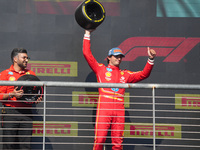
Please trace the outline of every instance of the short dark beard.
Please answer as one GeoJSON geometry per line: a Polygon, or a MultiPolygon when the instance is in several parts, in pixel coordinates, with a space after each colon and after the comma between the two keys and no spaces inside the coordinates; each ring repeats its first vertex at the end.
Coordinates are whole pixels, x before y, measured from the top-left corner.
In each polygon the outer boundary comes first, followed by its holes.
{"type": "Polygon", "coordinates": [[[18,64],[19,67],[23,69],[27,69],[25,68],[27,67],[22,64],[18,64]]]}

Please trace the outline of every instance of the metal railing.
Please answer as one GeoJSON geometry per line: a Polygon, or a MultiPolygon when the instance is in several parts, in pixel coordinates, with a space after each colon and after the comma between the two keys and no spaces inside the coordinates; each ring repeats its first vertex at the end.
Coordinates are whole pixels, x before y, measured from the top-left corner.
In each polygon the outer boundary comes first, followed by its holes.
{"type": "MultiPolygon", "coordinates": [[[[156,145],[157,147],[156,140],[156,118],[160,118],[156,116],[156,109],[156,105],[158,105],[155,101],[157,97],[156,96],[156,89],[173,90],[198,90],[200,89],[200,85],[195,85],[189,84],[191,85],[185,84],[148,84],[144,83],[134,84],[129,84],[113,83],[107,84],[109,83],[104,83],[84,82],[64,82],[44,81],[0,81],[0,86],[42,86],[44,87],[43,106],[43,131],[47,131],[46,130],[46,125],[45,127],[46,122],[46,118],[47,114],[46,115],[47,105],[47,87],[59,87],[78,88],[116,88],[135,89],[151,89],[152,91],[152,96],[151,94],[152,102],[152,112],[153,132],[153,142],[152,144],[153,150],[156,150],[156,145]]],[[[45,143],[46,145],[45,136],[46,138],[45,132],[43,132],[43,150],[45,150],[45,143]]],[[[179,147],[183,147],[185,146],[179,145],[176,146],[179,147]]],[[[199,148],[200,146],[194,146],[196,145],[193,146],[199,148]]],[[[164,147],[167,145],[160,145],[164,147]]],[[[92,144],[90,143],[83,143],[86,144],[92,144]]],[[[178,118],[182,120],[182,117],[178,118]]],[[[193,126],[197,126],[199,125],[195,125],[193,126]]],[[[195,131],[195,133],[199,133],[197,132],[195,131]]],[[[196,140],[195,139],[192,139],[192,140],[196,140]]],[[[197,140],[199,140],[200,139],[196,139],[197,140]]]]}

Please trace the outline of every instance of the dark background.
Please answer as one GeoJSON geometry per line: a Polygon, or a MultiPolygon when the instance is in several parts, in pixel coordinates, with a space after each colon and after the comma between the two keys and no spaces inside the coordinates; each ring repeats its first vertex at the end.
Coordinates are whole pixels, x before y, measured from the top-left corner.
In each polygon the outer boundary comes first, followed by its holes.
{"type": "MultiPolygon", "coordinates": [[[[82,42],[84,31],[77,23],[74,16],[75,9],[82,1],[71,1],[71,3],[64,2],[59,5],[54,1],[48,1],[44,4],[40,4],[33,0],[0,0],[0,72],[11,66],[10,54],[13,48],[18,47],[23,47],[28,50],[28,54],[31,58],[31,61],[67,61],[78,62],[78,76],[74,77],[40,76],[39,78],[44,81],[96,82],[96,80],[82,54],[82,42]],[[60,5],[61,5],[70,11],[67,13],[62,11],[60,5]],[[53,12],[53,8],[58,11],[53,12]]],[[[180,37],[187,38],[189,37],[200,38],[200,22],[199,18],[189,17],[156,17],[157,0],[116,0],[112,3],[115,3],[117,9],[113,9],[112,5],[102,1],[107,13],[105,21],[92,33],[91,41],[92,45],[91,48],[94,55],[98,62],[106,64],[105,59],[110,48],[119,46],[125,40],[132,37],[180,37]]],[[[178,62],[163,62],[166,57],[158,56],[155,60],[155,65],[150,77],[140,83],[200,84],[200,71],[199,67],[200,63],[200,47],[199,43],[178,62]]],[[[137,58],[133,61],[124,61],[121,65],[121,69],[127,69],[133,71],[142,70],[147,60],[146,56],[137,58]]],[[[70,118],[64,117],[48,117],[47,120],[54,121],[79,121],[79,128],[86,128],[93,129],[94,125],[80,125],[82,121],[94,121],[90,118],[82,118],[74,117],[70,118]]],[[[51,144],[46,146],[50,149],[65,149],[68,147],[75,150],[80,149],[92,149],[92,144],[74,145],[66,145],[51,144]]],[[[92,143],[94,138],[79,138],[75,137],[66,139],[46,138],[51,142],[59,141],[76,143],[92,143]]],[[[93,91],[94,89],[53,88],[48,88],[48,93],[55,94],[63,93],[72,95],[72,91],[82,91],[86,90],[93,91]]],[[[93,115],[93,111],[85,111],[83,112],[74,110],[61,112],[55,111],[47,111],[47,114],[70,114],[74,115],[78,114],[93,115]]],[[[198,94],[200,91],[172,91],[168,92],[160,90],[155,94],[162,95],[173,96],[177,93],[198,94]]],[[[134,139],[125,139],[124,143],[135,144],[140,143],[152,143],[152,140],[134,139]]],[[[151,95],[151,92],[147,90],[126,90],[132,95],[151,95]]],[[[57,101],[55,100],[71,101],[71,97],[56,97],[50,96],[46,101],[57,101]]],[[[70,103],[64,105],[60,105],[55,102],[49,103],[48,107],[64,107],[62,108],[73,107],[70,103]]],[[[126,150],[131,149],[149,150],[153,148],[147,146],[125,147],[126,150]]],[[[157,140],[158,144],[177,144],[176,141],[171,140],[157,140]]],[[[136,119],[128,119],[127,122],[152,122],[152,120],[136,119]]],[[[160,123],[176,123],[176,121],[170,120],[156,120],[160,123]]],[[[180,120],[177,124],[190,124],[191,120],[185,121],[180,120]]],[[[198,142],[186,142],[189,145],[199,145],[198,142]]],[[[83,132],[79,132],[78,135],[88,135],[88,133],[83,132]]],[[[129,116],[136,115],[134,112],[127,112],[129,116]]],[[[185,144],[184,140],[179,140],[179,145],[185,144]]],[[[191,117],[198,117],[199,113],[195,113],[191,117]]],[[[168,148],[162,146],[157,148],[163,150],[168,148]]],[[[168,107],[164,109],[174,110],[174,107],[168,107]]],[[[174,104],[174,99],[167,101],[174,104]]],[[[132,102],[138,98],[131,98],[132,102]]],[[[151,114],[145,113],[141,115],[151,115],[151,114]]],[[[36,113],[44,113],[41,110],[36,113]]],[[[191,137],[192,138],[199,138],[199,136],[191,137]]],[[[145,104],[145,99],[141,100],[145,104]]],[[[173,117],[178,114],[172,114],[173,117]]],[[[38,107],[43,106],[41,103],[38,107]]],[[[130,108],[134,108],[131,104],[130,108]]],[[[150,105],[147,109],[151,109],[150,105]]],[[[89,134],[93,136],[93,132],[89,134]]],[[[198,124],[198,121],[193,124],[198,124]]],[[[40,141],[42,139],[35,139],[40,141]]],[[[155,50],[159,51],[159,48],[155,50]]]]}

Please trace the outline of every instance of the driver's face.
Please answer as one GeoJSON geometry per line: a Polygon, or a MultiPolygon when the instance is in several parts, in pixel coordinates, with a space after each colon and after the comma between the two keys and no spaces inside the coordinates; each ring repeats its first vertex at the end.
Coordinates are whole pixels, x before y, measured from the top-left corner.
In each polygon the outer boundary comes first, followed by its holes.
{"type": "Polygon", "coordinates": [[[123,56],[121,55],[114,56],[112,54],[112,56],[107,58],[109,59],[109,64],[113,66],[119,66],[122,60],[123,56]]]}
{"type": "Polygon", "coordinates": [[[27,66],[29,58],[27,54],[25,53],[20,53],[15,57],[17,57],[17,61],[16,62],[19,67],[23,69],[25,69],[27,66]]]}

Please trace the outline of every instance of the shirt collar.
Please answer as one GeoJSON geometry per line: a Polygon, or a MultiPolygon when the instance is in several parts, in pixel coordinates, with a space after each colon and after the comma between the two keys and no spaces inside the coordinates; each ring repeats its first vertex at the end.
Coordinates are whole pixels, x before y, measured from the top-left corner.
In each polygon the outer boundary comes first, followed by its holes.
{"type": "Polygon", "coordinates": [[[109,68],[116,70],[120,70],[119,67],[115,66],[109,64],[108,67],[109,68]]]}
{"type": "Polygon", "coordinates": [[[18,74],[22,74],[26,72],[28,71],[25,69],[19,72],[15,71],[14,66],[12,64],[10,67],[10,71],[20,73],[18,74]]]}

